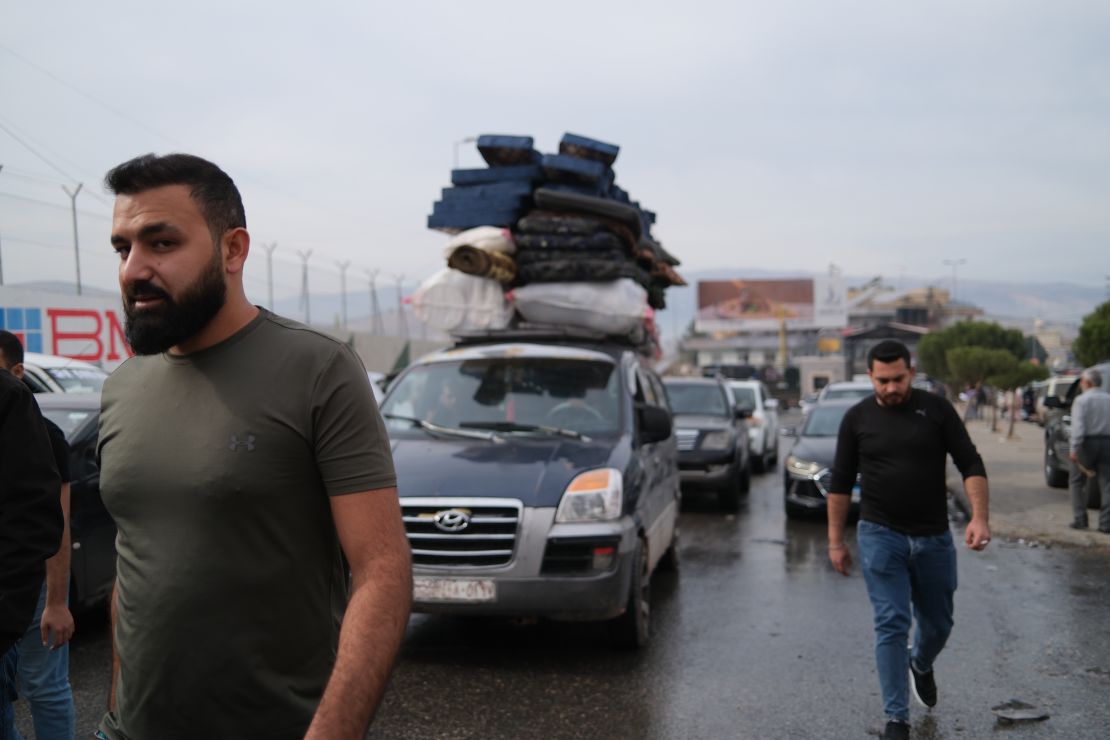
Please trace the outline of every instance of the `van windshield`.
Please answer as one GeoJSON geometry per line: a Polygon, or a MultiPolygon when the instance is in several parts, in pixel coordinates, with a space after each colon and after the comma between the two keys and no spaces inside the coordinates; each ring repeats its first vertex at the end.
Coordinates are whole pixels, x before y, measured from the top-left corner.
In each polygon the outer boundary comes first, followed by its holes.
{"type": "Polygon", "coordinates": [[[511,358],[485,358],[414,366],[395,382],[381,408],[391,433],[415,428],[411,418],[448,428],[484,428],[525,432],[527,427],[557,428],[594,436],[616,435],[620,428],[619,375],[613,362],[561,358],[515,357],[511,358]]]}
{"type": "Polygon", "coordinates": [[[100,392],[107,377],[106,373],[98,369],[72,366],[57,367],[41,368],[46,373],[66,392],[100,392]]]}

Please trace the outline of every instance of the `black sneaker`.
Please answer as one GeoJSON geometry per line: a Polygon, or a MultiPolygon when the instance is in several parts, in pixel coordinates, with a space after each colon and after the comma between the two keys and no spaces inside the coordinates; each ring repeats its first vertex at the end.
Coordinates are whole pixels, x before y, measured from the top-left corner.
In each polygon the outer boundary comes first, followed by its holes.
{"type": "Polygon", "coordinates": [[[933,671],[925,672],[920,672],[915,669],[911,660],[910,666],[911,688],[916,700],[923,706],[927,708],[931,708],[935,706],[937,702],[937,689],[933,671]]]}
{"type": "Polygon", "coordinates": [[[1074,522],[1068,524],[1069,528],[1077,530],[1085,530],[1088,528],[1088,524],[1085,522],[1072,521],[1074,522]]]}
{"type": "Polygon", "coordinates": [[[896,720],[889,720],[886,725],[880,740],[909,740],[910,736],[910,728],[907,723],[896,720]]]}

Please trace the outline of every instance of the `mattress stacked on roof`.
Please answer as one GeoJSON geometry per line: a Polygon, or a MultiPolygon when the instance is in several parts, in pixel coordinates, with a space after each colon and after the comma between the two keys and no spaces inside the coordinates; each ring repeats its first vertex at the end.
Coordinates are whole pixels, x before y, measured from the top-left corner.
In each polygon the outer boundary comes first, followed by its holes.
{"type": "MultiPolygon", "coordinates": [[[[530,321],[535,311],[530,294],[549,296],[558,294],[557,284],[574,285],[563,293],[577,300],[589,299],[590,291],[577,285],[597,285],[597,304],[613,309],[617,302],[639,301],[643,305],[636,322],[641,323],[652,314],[647,308],[664,308],[666,287],[686,284],[673,268],[679,264],[651,235],[655,214],[643,208],[617,185],[613,167],[620,147],[569,133],[562,137],[558,154],[540,154],[529,136],[480,135],[476,146],[489,167],[481,169],[456,169],[451,172],[452,187],[444,189],[428,220],[428,227],[454,234],[480,226],[509,228],[515,251],[498,250],[489,257],[457,245],[448,250],[448,265],[465,273],[496,279],[507,289],[514,289],[517,311],[530,321]],[[551,284],[555,291],[528,287],[551,284]],[[619,290],[611,286],[617,281],[626,284],[619,290]]],[[[626,317],[619,325],[626,326],[629,309],[616,312],[626,317]]],[[[564,304],[553,315],[567,316],[564,304]]],[[[606,321],[593,321],[591,328],[606,321]]]]}

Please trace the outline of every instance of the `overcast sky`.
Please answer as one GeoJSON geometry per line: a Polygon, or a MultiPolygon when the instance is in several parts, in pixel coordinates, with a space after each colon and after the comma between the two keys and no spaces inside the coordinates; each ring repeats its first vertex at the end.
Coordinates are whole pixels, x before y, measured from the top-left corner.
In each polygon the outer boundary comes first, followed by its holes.
{"type": "MultiPolygon", "coordinates": [[[[0,238],[5,282],[73,278],[72,227],[63,183],[85,185],[77,198],[84,282],[112,289],[115,265],[108,241],[111,201],[99,184],[106,169],[141,152],[187,151],[214,160],[242,189],[255,247],[248,290],[265,292],[264,243],[277,243],[275,274],[279,295],[298,290],[297,250],[313,249],[313,290],[338,290],[337,261],[351,261],[350,281],[372,268],[414,282],[441,268],[443,236],[424,227],[433,202],[448,183],[456,141],[482,133],[531,134],[542,151],[555,151],[562,132],[571,131],[621,145],[617,182],[658,215],[656,236],[690,269],[824,270],[833,262],[848,274],[949,280],[948,260],[961,260],[959,278],[1105,284],[1110,268],[1110,7],[1104,0],[933,2],[558,2],[159,2],[108,0],[92,3],[0,0],[0,238]]],[[[462,166],[483,166],[472,144],[459,147],[462,166]]]]}

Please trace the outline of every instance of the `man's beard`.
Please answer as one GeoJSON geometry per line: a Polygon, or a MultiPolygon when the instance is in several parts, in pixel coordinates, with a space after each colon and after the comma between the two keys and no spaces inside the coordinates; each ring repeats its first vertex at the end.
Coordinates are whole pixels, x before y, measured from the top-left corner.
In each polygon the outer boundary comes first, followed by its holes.
{"type": "Polygon", "coordinates": [[[884,395],[880,394],[879,397],[883,405],[888,407],[900,405],[909,399],[910,389],[908,388],[903,391],[894,392],[888,395],[884,395]]]}
{"type": "Polygon", "coordinates": [[[130,347],[138,355],[148,355],[162,353],[199,333],[215,316],[224,305],[226,298],[226,290],[220,257],[216,255],[193,284],[192,283],[176,301],[165,291],[145,281],[138,281],[126,287],[124,294],[125,334],[130,347]],[[140,297],[161,297],[162,302],[151,308],[136,310],[134,303],[140,297]]]}

